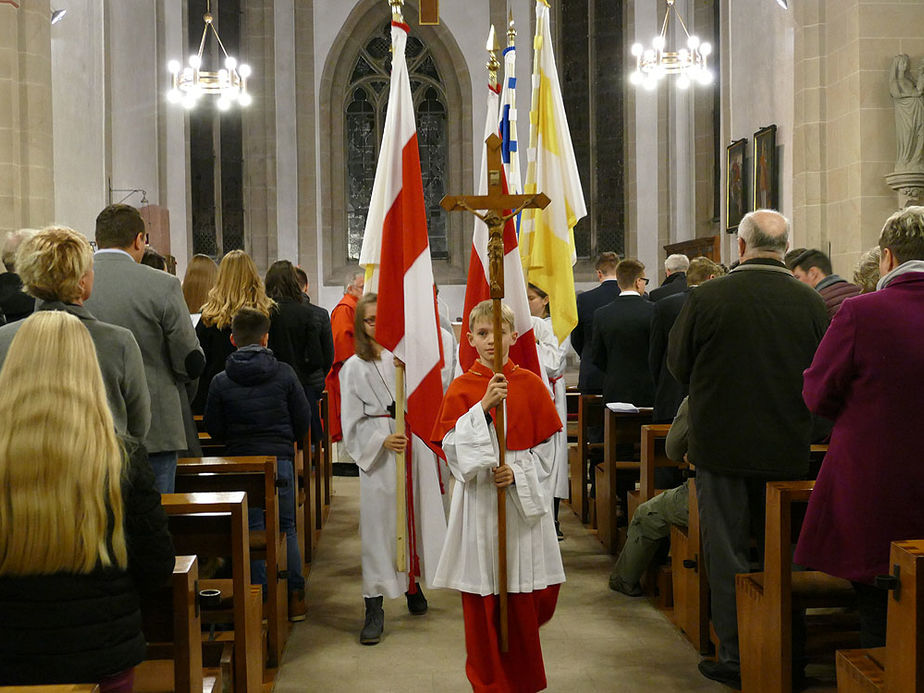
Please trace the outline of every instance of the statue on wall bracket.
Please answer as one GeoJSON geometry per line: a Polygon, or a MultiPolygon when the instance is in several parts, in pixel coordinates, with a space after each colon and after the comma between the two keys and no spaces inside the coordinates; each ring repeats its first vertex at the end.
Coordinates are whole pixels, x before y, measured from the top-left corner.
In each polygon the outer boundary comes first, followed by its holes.
{"type": "Polygon", "coordinates": [[[910,58],[906,53],[894,56],[890,69],[889,86],[894,107],[896,128],[896,162],[894,172],[884,177],[886,181],[898,194],[899,208],[921,204],[924,193],[924,59],[912,74],[910,58]]]}

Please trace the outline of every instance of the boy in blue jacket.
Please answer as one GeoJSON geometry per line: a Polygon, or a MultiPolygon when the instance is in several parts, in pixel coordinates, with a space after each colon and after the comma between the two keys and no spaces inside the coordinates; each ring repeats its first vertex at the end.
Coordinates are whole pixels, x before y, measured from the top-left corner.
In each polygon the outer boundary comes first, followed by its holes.
{"type": "MultiPolygon", "coordinates": [[[[290,621],[305,620],[304,580],[295,523],[294,466],[294,443],[306,436],[310,423],[310,411],[308,401],[292,367],[277,360],[267,347],[270,319],[255,309],[243,308],[233,317],[231,342],[238,349],[227,358],[225,370],[214,377],[210,385],[204,416],[205,426],[211,437],[225,443],[227,456],[259,455],[276,457],[278,478],[284,483],[279,490],[279,520],[287,540],[289,613],[290,621]]],[[[264,518],[262,509],[251,509],[250,529],[264,529],[264,518]]],[[[266,584],[265,564],[261,562],[253,570],[255,582],[266,584]]]]}

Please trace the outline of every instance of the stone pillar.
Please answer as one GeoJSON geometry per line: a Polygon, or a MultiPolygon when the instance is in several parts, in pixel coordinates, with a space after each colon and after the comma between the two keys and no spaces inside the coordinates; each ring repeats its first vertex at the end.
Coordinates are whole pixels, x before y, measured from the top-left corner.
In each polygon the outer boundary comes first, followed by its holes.
{"type": "Polygon", "coordinates": [[[21,227],[40,227],[52,223],[54,212],[53,146],[50,21],[50,4],[35,0],[18,6],[11,4],[0,4],[0,236],[21,227]]]}

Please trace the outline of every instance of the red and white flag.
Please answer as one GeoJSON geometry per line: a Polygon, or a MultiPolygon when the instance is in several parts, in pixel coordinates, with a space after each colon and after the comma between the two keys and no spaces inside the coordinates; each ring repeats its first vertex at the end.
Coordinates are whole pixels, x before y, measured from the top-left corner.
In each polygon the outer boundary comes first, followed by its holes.
{"type": "MultiPolygon", "coordinates": [[[[538,356],[518,246],[514,219],[506,221],[504,229],[504,302],[513,310],[518,340],[510,349],[509,358],[519,366],[531,370],[546,381],[546,377],[538,356]]],[[[468,340],[468,317],[471,309],[481,301],[490,299],[488,247],[489,232],[485,223],[476,218],[463,313],[463,332],[459,350],[459,363],[463,372],[468,370],[477,358],[477,353],[468,340]]],[[[489,85],[484,140],[492,134],[498,134],[499,116],[499,87],[489,85]]],[[[483,147],[479,187],[476,194],[485,196],[488,192],[487,177],[487,148],[483,147]]],[[[503,177],[503,191],[507,194],[507,182],[503,177]]]]}
{"type": "Polygon", "coordinates": [[[376,340],[405,363],[407,403],[406,423],[412,432],[428,444],[442,397],[441,371],[443,360],[429,244],[415,117],[405,55],[405,48],[409,27],[404,23],[392,22],[392,70],[387,113],[359,262],[366,268],[365,291],[378,293],[376,340]]]}

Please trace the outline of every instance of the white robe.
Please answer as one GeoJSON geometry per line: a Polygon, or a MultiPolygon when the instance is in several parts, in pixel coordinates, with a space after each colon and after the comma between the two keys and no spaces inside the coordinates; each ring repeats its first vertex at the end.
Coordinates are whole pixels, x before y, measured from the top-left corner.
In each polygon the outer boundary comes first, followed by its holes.
{"type": "MultiPolygon", "coordinates": [[[[485,596],[498,592],[497,569],[497,496],[492,469],[497,463],[497,440],[493,425],[489,426],[479,402],[457,420],[455,427],[446,434],[442,444],[455,481],[446,538],[433,585],[485,596]]],[[[553,446],[551,438],[531,449],[523,451],[506,451],[506,462],[513,470],[515,481],[506,493],[508,592],[526,593],[564,582],[565,578],[546,486],[551,471],[553,446]]]]}
{"type": "Polygon", "coordinates": [[[566,384],[564,378],[567,362],[567,352],[570,346],[570,336],[560,346],[551,325],[551,318],[540,318],[532,316],[533,330],[537,340],[537,348],[540,362],[548,377],[555,405],[562,423],[562,430],[553,435],[554,449],[553,469],[549,479],[550,497],[565,499],[570,497],[569,480],[569,459],[568,452],[566,384]]]}
{"type": "MultiPolygon", "coordinates": [[[[393,599],[405,593],[409,587],[407,571],[398,572],[395,565],[396,549],[396,463],[394,454],[382,447],[385,438],[395,432],[395,420],[389,417],[387,408],[393,401],[395,370],[392,354],[384,349],[379,361],[367,362],[354,355],[346,361],[340,373],[343,440],[348,452],[359,468],[361,498],[360,517],[360,531],[362,551],[363,597],[385,596],[393,599]]],[[[423,583],[433,584],[435,571],[446,532],[445,514],[438,476],[437,457],[418,437],[412,436],[413,488],[416,524],[417,547],[423,583]]]]}

